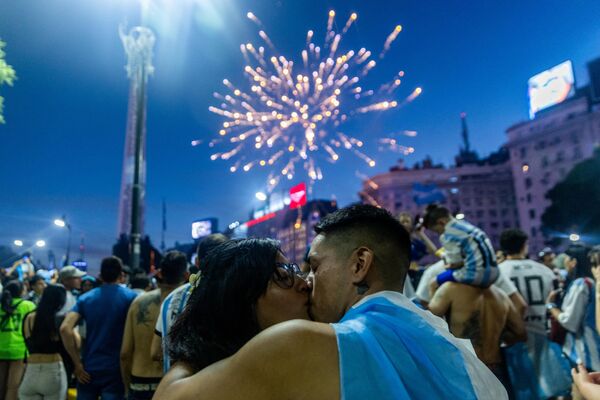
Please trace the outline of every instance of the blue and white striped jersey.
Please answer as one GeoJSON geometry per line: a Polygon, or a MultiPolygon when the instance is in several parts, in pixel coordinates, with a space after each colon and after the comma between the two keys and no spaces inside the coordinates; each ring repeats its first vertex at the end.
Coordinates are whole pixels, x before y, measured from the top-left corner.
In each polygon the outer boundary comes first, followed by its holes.
{"type": "Polygon", "coordinates": [[[453,218],[446,224],[444,232],[440,238],[445,251],[444,258],[447,264],[452,264],[462,262],[465,264],[460,268],[454,270],[453,275],[454,279],[458,282],[481,287],[488,287],[495,282],[499,275],[494,249],[487,235],[482,230],[463,220],[457,220],[453,218]]]}

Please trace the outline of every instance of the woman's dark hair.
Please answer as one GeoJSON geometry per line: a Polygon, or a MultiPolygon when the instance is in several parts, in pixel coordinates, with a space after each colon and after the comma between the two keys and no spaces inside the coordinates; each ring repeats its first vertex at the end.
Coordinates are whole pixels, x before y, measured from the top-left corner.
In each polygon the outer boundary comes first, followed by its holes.
{"type": "Polygon", "coordinates": [[[588,255],[590,248],[586,246],[578,244],[569,245],[565,252],[568,256],[577,260],[577,263],[575,269],[575,277],[578,278],[585,277],[592,278],[591,265],[588,255]]]}
{"type": "Polygon", "coordinates": [[[55,341],[59,334],[56,315],[63,307],[66,301],[66,291],[64,287],[57,285],[49,285],[44,291],[37,307],[34,322],[34,326],[29,339],[36,344],[36,348],[46,348],[50,342],[55,341]]]}
{"type": "Polygon", "coordinates": [[[23,285],[20,281],[16,280],[10,280],[4,287],[2,294],[0,298],[0,307],[4,312],[6,317],[10,317],[14,312],[17,306],[13,306],[12,301],[13,299],[20,298],[23,291],[23,285]]]}
{"type": "Polygon", "coordinates": [[[201,262],[202,277],[190,296],[184,311],[176,321],[169,334],[167,344],[170,357],[175,361],[185,361],[198,370],[233,354],[260,331],[256,316],[256,302],[265,292],[276,268],[276,257],[280,250],[277,242],[270,239],[241,239],[228,241],[214,248],[201,262]]]}

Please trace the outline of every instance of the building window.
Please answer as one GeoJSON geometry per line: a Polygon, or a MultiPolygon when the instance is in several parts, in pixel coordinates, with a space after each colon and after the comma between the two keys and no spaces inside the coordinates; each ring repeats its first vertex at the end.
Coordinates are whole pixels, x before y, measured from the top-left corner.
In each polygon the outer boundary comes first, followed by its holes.
{"type": "Polygon", "coordinates": [[[534,219],[536,218],[536,214],[535,209],[530,209],[529,211],[529,215],[530,219],[534,219]]]}
{"type": "Polygon", "coordinates": [[[504,220],[502,224],[504,229],[509,229],[511,226],[510,222],[506,220],[504,220]]]}
{"type": "Polygon", "coordinates": [[[580,147],[578,146],[574,148],[573,155],[573,160],[578,160],[582,158],[582,152],[580,147]]]}
{"type": "Polygon", "coordinates": [[[501,211],[501,215],[502,217],[506,217],[508,214],[508,209],[504,208],[501,211]]]}
{"type": "Polygon", "coordinates": [[[532,227],[531,230],[531,235],[532,237],[536,237],[537,235],[537,231],[536,227],[532,227]]]}
{"type": "Polygon", "coordinates": [[[539,142],[538,142],[535,147],[536,150],[541,150],[545,148],[546,146],[546,144],[544,140],[543,140],[539,142]]]}
{"type": "Polygon", "coordinates": [[[541,160],[542,167],[544,168],[548,166],[549,165],[549,161],[547,156],[543,156],[541,160]]]}
{"type": "Polygon", "coordinates": [[[571,140],[573,144],[578,144],[579,142],[579,138],[577,134],[577,132],[572,132],[571,135],[571,140]]]}
{"type": "Polygon", "coordinates": [[[497,217],[497,210],[493,209],[490,209],[488,212],[490,217],[497,217]]]}
{"type": "Polygon", "coordinates": [[[484,211],[482,210],[477,210],[476,213],[477,218],[483,218],[484,214],[484,211]]]}
{"type": "Polygon", "coordinates": [[[564,152],[565,151],[561,150],[557,152],[556,157],[556,162],[560,162],[564,161],[564,152]]]}
{"type": "Polygon", "coordinates": [[[528,193],[526,199],[527,199],[527,203],[531,203],[532,202],[532,198],[531,193],[528,193]]]}
{"type": "Polygon", "coordinates": [[[530,179],[529,177],[525,179],[525,185],[526,189],[527,189],[531,188],[532,184],[532,182],[531,177],[530,179]]]}
{"type": "Polygon", "coordinates": [[[492,229],[497,229],[498,227],[499,226],[497,222],[492,222],[490,225],[492,229]]]}
{"type": "Polygon", "coordinates": [[[526,157],[527,155],[527,149],[526,147],[522,147],[520,150],[520,156],[522,159],[526,157]]]}

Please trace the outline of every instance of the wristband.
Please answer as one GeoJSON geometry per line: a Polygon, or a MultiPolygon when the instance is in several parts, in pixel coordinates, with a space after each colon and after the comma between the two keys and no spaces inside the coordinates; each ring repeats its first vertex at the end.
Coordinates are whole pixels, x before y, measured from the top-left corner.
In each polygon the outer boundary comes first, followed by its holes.
{"type": "Polygon", "coordinates": [[[555,303],[547,303],[546,306],[547,310],[549,310],[549,311],[555,308],[559,308],[558,307],[555,303]]]}

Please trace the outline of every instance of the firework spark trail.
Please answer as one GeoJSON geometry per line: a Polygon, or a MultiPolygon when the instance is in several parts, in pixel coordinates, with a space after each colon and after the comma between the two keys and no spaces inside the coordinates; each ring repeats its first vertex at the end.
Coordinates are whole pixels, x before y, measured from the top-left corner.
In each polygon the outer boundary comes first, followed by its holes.
{"type": "MultiPolygon", "coordinates": [[[[342,157],[344,152],[352,153],[372,168],[377,162],[362,151],[364,141],[339,131],[346,121],[367,113],[395,109],[412,101],[422,92],[419,87],[404,99],[389,98],[400,85],[404,72],[400,71],[393,79],[376,90],[363,88],[362,81],[377,65],[368,49],[340,51],[344,36],[358,17],[356,13],[352,13],[340,33],[335,33],[335,10],[328,13],[327,27],[322,48],[313,42],[314,32],[309,30],[306,36],[306,47],[300,52],[302,61],[296,65],[294,61],[278,54],[261,21],[250,11],[246,16],[259,27],[259,35],[272,55],[268,56],[264,47],[248,43],[239,46],[245,61],[244,73],[249,83],[246,90],[226,79],[222,81],[227,90],[226,94],[214,93],[214,97],[220,102],[220,106],[211,106],[208,110],[225,118],[217,137],[209,143],[209,147],[224,148],[211,155],[211,160],[229,160],[233,162],[229,169],[233,172],[265,167],[269,169],[267,190],[271,191],[284,179],[292,180],[299,170],[305,171],[312,185],[315,181],[323,179],[323,172],[317,161],[317,157],[333,164],[342,157]]],[[[380,139],[379,144],[392,150],[406,153],[410,148],[401,146],[394,138],[380,139]]],[[[402,29],[399,24],[387,38],[379,58],[383,57],[402,29]]]]}

